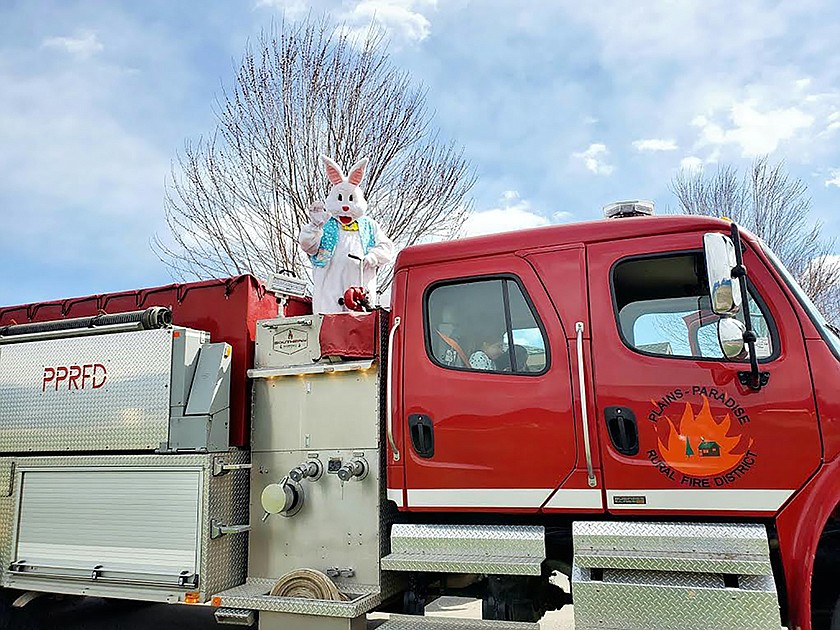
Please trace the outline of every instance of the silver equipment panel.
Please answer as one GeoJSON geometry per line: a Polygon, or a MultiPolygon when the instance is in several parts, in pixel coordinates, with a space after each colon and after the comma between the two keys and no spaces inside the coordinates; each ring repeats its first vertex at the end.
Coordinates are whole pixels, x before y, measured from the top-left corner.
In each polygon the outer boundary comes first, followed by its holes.
{"type": "Polygon", "coordinates": [[[170,377],[172,369],[172,328],[20,343],[0,347],[0,427],[0,453],[19,452],[142,450],[155,449],[168,439],[170,415],[170,377]]]}
{"type": "Polygon", "coordinates": [[[0,493],[0,586],[20,590],[165,602],[185,601],[187,593],[198,593],[199,602],[207,601],[214,593],[245,583],[248,540],[249,457],[246,451],[231,450],[223,454],[72,455],[43,457],[0,457],[0,470],[12,470],[12,491],[8,497],[0,493]]]}

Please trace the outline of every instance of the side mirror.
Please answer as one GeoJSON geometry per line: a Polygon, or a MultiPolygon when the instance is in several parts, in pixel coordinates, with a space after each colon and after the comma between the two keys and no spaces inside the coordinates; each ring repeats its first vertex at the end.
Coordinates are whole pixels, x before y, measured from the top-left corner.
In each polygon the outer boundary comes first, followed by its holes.
{"type": "Polygon", "coordinates": [[[732,275],[732,270],[737,264],[735,247],[731,238],[719,233],[706,233],[704,237],[704,243],[705,257],[712,311],[719,315],[733,315],[740,311],[742,301],[740,285],[732,275]]]}
{"type": "Polygon", "coordinates": [[[723,355],[729,359],[733,359],[741,357],[745,350],[746,345],[744,335],[747,329],[741,321],[730,317],[722,317],[718,323],[718,338],[723,355]]]}

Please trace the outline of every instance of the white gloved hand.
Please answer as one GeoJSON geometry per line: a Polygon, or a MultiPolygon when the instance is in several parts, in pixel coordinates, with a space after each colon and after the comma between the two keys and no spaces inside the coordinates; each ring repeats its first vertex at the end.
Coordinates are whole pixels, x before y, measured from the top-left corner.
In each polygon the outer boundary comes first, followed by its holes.
{"type": "Polygon", "coordinates": [[[363,260],[365,265],[370,268],[376,269],[378,266],[378,262],[376,257],[373,253],[369,253],[365,255],[363,260]]]}
{"type": "Polygon", "coordinates": [[[311,203],[309,210],[310,221],[317,227],[323,227],[329,218],[329,214],[325,209],[323,202],[318,201],[311,203]]]}

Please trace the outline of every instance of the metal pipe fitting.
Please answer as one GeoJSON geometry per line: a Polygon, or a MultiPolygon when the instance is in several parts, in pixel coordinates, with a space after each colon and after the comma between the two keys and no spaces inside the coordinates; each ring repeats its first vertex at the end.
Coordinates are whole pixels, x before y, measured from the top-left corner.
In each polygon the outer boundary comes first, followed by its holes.
{"type": "Polygon", "coordinates": [[[354,478],[361,480],[365,478],[369,471],[369,466],[366,460],[362,457],[357,457],[344,464],[337,474],[337,475],[342,482],[347,482],[354,478]]]}
{"type": "Polygon", "coordinates": [[[313,482],[319,480],[323,473],[323,466],[319,459],[310,459],[296,467],[289,472],[289,478],[294,481],[299,483],[305,479],[308,479],[313,482]]]}

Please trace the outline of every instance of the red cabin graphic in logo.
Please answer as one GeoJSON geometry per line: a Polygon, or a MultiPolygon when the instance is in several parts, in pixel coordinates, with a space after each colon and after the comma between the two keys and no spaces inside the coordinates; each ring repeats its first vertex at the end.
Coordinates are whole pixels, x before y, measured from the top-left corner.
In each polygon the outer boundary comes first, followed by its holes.
{"type": "Polygon", "coordinates": [[[733,423],[731,414],[727,413],[718,421],[711,412],[708,397],[702,396],[703,404],[698,413],[687,401],[681,418],[678,423],[665,414],[666,422],[662,423],[658,444],[662,459],[673,468],[685,474],[696,476],[711,476],[723,473],[736,466],[743,458],[745,453],[752,445],[752,439],[741,435],[737,423],[733,423]]]}

